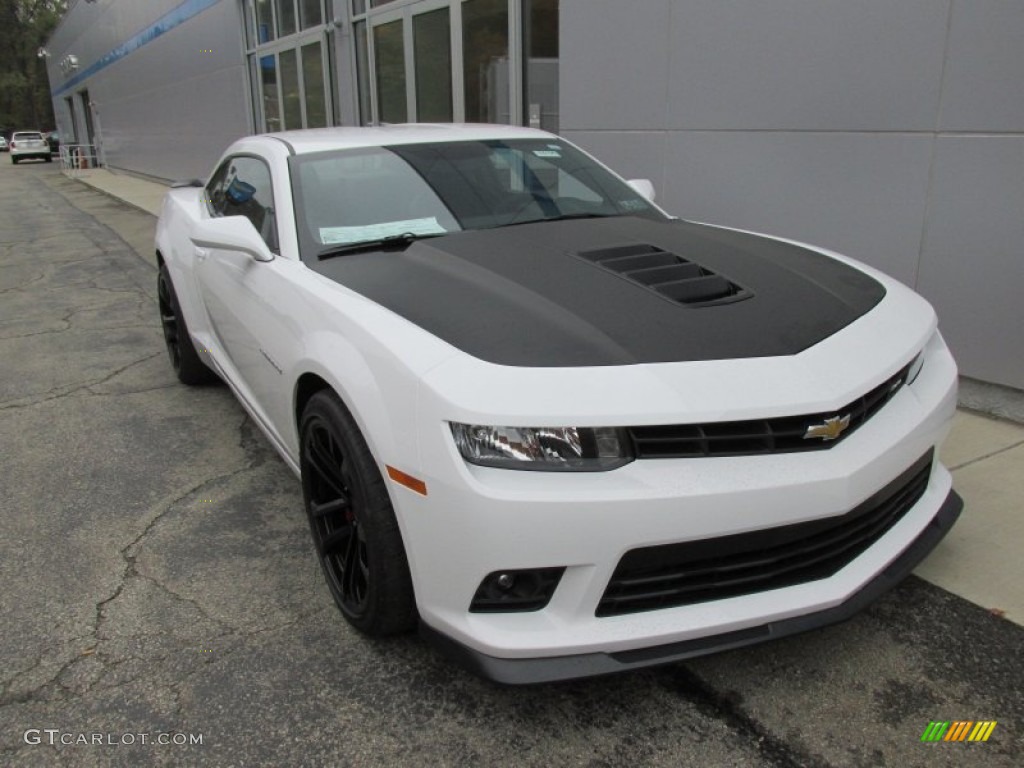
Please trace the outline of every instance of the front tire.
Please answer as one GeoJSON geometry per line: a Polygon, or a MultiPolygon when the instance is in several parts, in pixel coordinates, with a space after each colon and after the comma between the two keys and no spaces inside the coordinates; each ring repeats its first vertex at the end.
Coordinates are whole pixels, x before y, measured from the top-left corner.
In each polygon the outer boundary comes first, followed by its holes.
{"type": "Polygon", "coordinates": [[[172,366],[179,381],[188,385],[206,384],[215,381],[217,377],[202,361],[195,349],[173,287],[166,265],[161,265],[158,274],[158,305],[165,342],[172,366]]]}
{"type": "Polygon", "coordinates": [[[328,389],[314,394],[304,409],[300,423],[300,462],[304,501],[318,558],[332,596],[345,619],[360,632],[372,636],[384,636],[412,630],[417,620],[413,589],[403,542],[385,483],[370,452],[351,415],[335,394],[328,389]]]}

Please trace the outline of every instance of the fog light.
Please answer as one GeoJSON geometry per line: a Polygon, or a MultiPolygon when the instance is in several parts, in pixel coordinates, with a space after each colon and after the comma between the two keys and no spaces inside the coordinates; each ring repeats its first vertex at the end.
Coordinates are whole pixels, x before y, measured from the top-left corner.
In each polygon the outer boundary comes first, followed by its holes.
{"type": "Polygon", "coordinates": [[[484,578],[476,592],[470,606],[470,612],[524,612],[540,610],[547,605],[565,570],[565,566],[548,568],[495,571],[484,578]]]}
{"type": "Polygon", "coordinates": [[[511,574],[503,573],[497,577],[497,584],[501,589],[506,590],[510,589],[513,585],[516,579],[511,574]]]}

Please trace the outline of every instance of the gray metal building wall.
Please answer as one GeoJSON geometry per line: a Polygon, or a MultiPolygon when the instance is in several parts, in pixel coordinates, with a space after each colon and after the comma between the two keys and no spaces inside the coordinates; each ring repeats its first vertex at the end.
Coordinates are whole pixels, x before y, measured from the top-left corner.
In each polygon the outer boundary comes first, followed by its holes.
{"type": "Polygon", "coordinates": [[[919,290],[935,304],[944,333],[965,375],[1024,389],[1024,4],[1019,0],[741,0],[561,0],[561,132],[630,176],[652,178],[664,207],[684,217],[772,233],[827,246],[878,267],[919,290]]]}
{"type": "MultiPolygon", "coordinates": [[[[148,0],[144,1],[102,0],[96,3],[76,2],[47,44],[50,55],[48,67],[58,126],[63,137],[72,136],[72,125],[65,98],[87,87],[102,142],[102,154],[108,166],[127,169],[166,179],[205,176],[226,146],[235,139],[251,132],[241,22],[238,2],[222,0],[65,90],[70,79],[61,72],[60,61],[67,54],[78,56],[80,74],[174,9],[182,7],[182,0],[148,0]]],[[[79,98],[74,98],[80,134],[85,120],[79,98]]]]}

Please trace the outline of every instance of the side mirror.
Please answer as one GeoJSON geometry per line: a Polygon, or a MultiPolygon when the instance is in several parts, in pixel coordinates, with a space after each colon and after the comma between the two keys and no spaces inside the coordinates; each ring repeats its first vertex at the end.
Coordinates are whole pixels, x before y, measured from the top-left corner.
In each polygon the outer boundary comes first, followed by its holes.
{"type": "Polygon", "coordinates": [[[655,200],[655,190],[652,182],[648,179],[632,179],[627,182],[631,188],[632,188],[646,199],[652,202],[655,200]]]}
{"type": "Polygon", "coordinates": [[[248,254],[257,261],[264,262],[272,261],[274,256],[249,219],[243,216],[229,216],[220,218],[202,219],[195,223],[190,234],[190,239],[196,247],[238,251],[248,254]]]}

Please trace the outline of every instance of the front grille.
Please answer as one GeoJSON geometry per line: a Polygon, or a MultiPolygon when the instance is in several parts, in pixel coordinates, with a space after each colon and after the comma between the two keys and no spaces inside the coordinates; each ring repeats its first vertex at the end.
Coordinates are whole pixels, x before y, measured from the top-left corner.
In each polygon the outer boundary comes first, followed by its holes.
{"type": "Polygon", "coordinates": [[[623,555],[597,608],[596,615],[602,617],[675,607],[751,594],[831,577],[870,547],[906,514],[923,495],[930,476],[933,455],[931,450],[895,480],[848,513],[841,516],[710,539],[634,549],[623,555]]]}
{"type": "Polygon", "coordinates": [[[790,417],[698,424],[642,426],[628,428],[635,456],[639,459],[750,455],[818,450],[830,448],[852,433],[887,403],[905,383],[910,364],[864,395],[836,411],[790,417]],[[836,440],[805,439],[808,427],[824,423],[827,419],[849,415],[849,425],[836,440]]]}
{"type": "Polygon", "coordinates": [[[692,307],[709,306],[732,302],[748,298],[754,294],[739,285],[695,262],[648,244],[633,244],[580,252],[580,257],[677,303],[692,307]]]}

